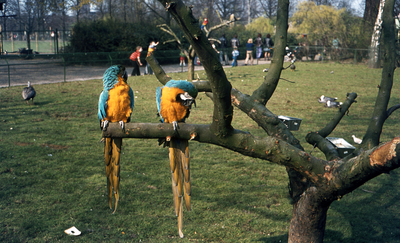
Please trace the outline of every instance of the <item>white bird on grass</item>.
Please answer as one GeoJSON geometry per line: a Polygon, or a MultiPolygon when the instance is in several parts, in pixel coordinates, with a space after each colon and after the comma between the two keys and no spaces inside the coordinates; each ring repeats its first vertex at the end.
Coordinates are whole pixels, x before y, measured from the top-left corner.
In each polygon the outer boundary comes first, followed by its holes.
{"type": "Polygon", "coordinates": [[[337,100],[337,97],[331,98],[333,97],[327,97],[323,95],[319,98],[318,102],[321,103],[326,103],[328,101],[332,101],[330,102],[335,101],[337,100]]]}
{"type": "Polygon", "coordinates": [[[340,107],[343,103],[341,102],[337,102],[328,100],[325,105],[325,107],[331,108],[335,107],[336,108],[340,107]]]}
{"type": "Polygon", "coordinates": [[[355,143],[360,144],[362,143],[362,139],[357,138],[355,135],[352,135],[353,139],[355,143]]]}

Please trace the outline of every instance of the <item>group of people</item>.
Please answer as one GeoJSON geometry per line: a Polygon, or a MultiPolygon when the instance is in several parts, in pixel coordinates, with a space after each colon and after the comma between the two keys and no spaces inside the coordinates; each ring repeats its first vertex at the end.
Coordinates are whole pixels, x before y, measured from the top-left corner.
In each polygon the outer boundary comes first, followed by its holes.
{"type": "MultiPolygon", "coordinates": [[[[254,47],[256,50],[256,59],[260,59],[264,50],[264,56],[265,60],[270,60],[272,51],[274,44],[269,33],[263,41],[262,35],[258,34],[253,43],[253,39],[249,38],[246,45],[246,55],[245,64],[246,66],[250,60],[251,65],[253,65],[253,53],[254,47]]],[[[223,35],[219,38],[220,45],[218,51],[213,41],[211,41],[212,46],[217,53],[219,54],[220,62],[226,64],[224,65],[229,65],[228,50],[229,50],[228,43],[226,39],[225,34],[221,34],[223,35]]],[[[131,54],[130,59],[132,63],[133,68],[131,76],[140,76],[140,66],[142,66],[140,59],[140,55],[143,49],[141,46],[137,46],[136,51],[131,54]]],[[[240,44],[237,34],[235,34],[230,42],[232,50],[232,67],[237,66],[237,60],[240,53],[238,49],[240,44]]],[[[155,51],[157,46],[159,42],[152,41],[149,46],[147,56],[149,56],[155,51]]],[[[185,59],[185,55],[182,51],[180,54],[180,66],[186,66],[185,59]]],[[[146,64],[145,74],[153,74],[152,70],[148,63],[146,64]]]]}
{"type": "Polygon", "coordinates": [[[249,61],[249,59],[252,66],[253,64],[253,51],[255,46],[256,52],[256,58],[257,60],[261,58],[263,52],[264,50],[264,59],[266,60],[270,60],[271,58],[271,53],[274,46],[274,44],[270,35],[271,34],[267,34],[265,39],[263,41],[262,35],[259,33],[253,42],[253,38],[249,38],[246,45],[246,54],[245,65],[247,65],[249,61]]]}
{"type": "MultiPolygon", "coordinates": [[[[254,46],[256,49],[256,59],[260,59],[263,51],[265,52],[264,56],[265,60],[270,60],[271,56],[272,49],[274,44],[270,35],[271,34],[267,34],[265,39],[263,40],[261,34],[258,34],[253,44],[253,39],[249,38],[246,45],[246,54],[245,65],[247,65],[250,59],[251,66],[253,63],[253,54],[254,46]],[[264,49],[262,48],[264,45],[264,49]]],[[[220,50],[218,51],[220,58],[220,62],[226,64],[224,65],[229,65],[229,60],[226,49],[228,48],[226,39],[224,33],[219,40],[220,42],[220,50]]],[[[237,35],[235,34],[230,42],[233,50],[232,53],[233,60],[232,63],[232,67],[237,65],[237,59],[239,55],[238,49],[240,45],[240,43],[237,35]]]]}

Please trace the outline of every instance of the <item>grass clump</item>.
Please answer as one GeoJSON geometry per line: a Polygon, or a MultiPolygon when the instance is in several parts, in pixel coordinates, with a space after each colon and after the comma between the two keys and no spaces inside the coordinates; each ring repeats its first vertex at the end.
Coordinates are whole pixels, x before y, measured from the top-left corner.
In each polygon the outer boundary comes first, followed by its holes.
{"type": "MultiPolygon", "coordinates": [[[[157,146],[157,140],[133,139],[124,139],[121,164],[121,198],[116,214],[112,215],[106,197],[106,183],[101,135],[97,118],[97,101],[102,88],[102,80],[36,85],[37,96],[34,105],[28,106],[21,98],[22,87],[0,88],[0,223],[0,242],[53,242],[57,241],[100,242],[174,242],[179,238],[173,208],[168,157],[168,149],[157,146]],[[63,231],[72,226],[76,227],[83,232],[79,237],[68,237],[63,231]]],[[[181,242],[199,241],[212,242],[285,242],[292,213],[287,186],[288,180],[285,168],[268,162],[248,157],[213,145],[191,142],[192,200],[192,212],[184,214],[184,238],[181,242]]],[[[282,80],[267,107],[277,115],[286,115],[303,119],[299,131],[292,132],[309,153],[313,147],[307,144],[304,138],[308,131],[317,131],[330,121],[336,110],[324,107],[316,101],[322,95],[337,97],[339,101],[344,101],[347,92],[357,92],[358,99],[331,136],[343,138],[353,144],[351,135],[362,136],[369,123],[382,70],[370,69],[362,65],[322,64],[296,62],[296,72],[284,71],[281,77],[296,83],[287,82],[282,80]]],[[[396,188],[400,185],[399,172],[396,170],[375,178],[332,205],[328,213],[325,242],[397,242],[400,237],[399,193],[396,188]]],[[[158,122],[154,90],[160,85],[154,76],[129,77],[128,82],[135,93],[135,106],[131,122],[158,122]]],[[[263,66],[226,68],[226,73],[234,88],[249,94],[263,81],[263,66]]],[[[199,94],[197,104],[187,122],[204,124],[211,123],[212,101],[203,94],[199,94]]],[[[235,108],[233,126],[258,136],[267,136],[252,120],[235,108]]],[[[400,113],[396,111],[386,122],[382,135],[382,141],[389,140],[400,133],[397,125],[400,113]]],[[[391,105],[400,103],[398,82],[399,74],[395,73],[391,105]]],[[[187,73],[169,74],[175,79],[186,79],[187,73]]],[[[314,149],[313,155],[324,158],[321,153],[314,149]]],[[[206,78],[205,71],[198,71],[200,78],[206,78]]]]}

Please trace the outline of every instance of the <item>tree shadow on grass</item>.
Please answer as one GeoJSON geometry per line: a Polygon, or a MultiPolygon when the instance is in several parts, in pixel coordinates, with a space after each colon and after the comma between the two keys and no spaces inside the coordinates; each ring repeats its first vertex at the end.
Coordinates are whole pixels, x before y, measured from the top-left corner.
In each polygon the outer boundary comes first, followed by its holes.
{"type": "MultiPolygon", "coordinates": [[[[348,225],[351,236],[346,238],[341,232],[333,230],[326,230],[325,235],[325,242],[399,242],[400,236],[400,216],[398,212],[398,208],[400,199],[400,195],[396,189],[399,182],[399,173],[394,171],[389,175],[385,174],[375,178],[365,185],[362,186],[346,196],[339,202],[334,202],[329,210],[335,211],[340,214],[341,221],[343,221],[343,226],[348,225]]],[[[328,218],[329,220],[329,211],[328,218]]]]}

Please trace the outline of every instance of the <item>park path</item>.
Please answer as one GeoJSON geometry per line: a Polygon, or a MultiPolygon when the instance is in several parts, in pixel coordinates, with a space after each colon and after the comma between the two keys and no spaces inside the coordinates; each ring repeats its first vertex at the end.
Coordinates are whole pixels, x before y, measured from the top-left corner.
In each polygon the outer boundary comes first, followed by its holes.
{"type": "MultiPolygon", "coordinates": [[[[9,65],[6,64],[5,60],[0,59],[0,88],[11,86],[15,86],[26,85],[29,80],[33,85],[64,82],[64,71],[65,73],[65,78],[66,82],[91,80],[96,79],[102,79],[104,72],[108,67],[107,65],[89,66],[85,65],[70,65],[65,68],[58,62],[50,59],[39,62],[32,60],[26,60],[22,63],[13,62],[9,61],[9,65]]],[[[178,64],[168,64],[166,65],[161,65],[166,73],[187,72],[188,66],[182,67],[178,64]]],[[[264,59],[260,59],[258,65],[270,64],[270,61],[264,61],[264,59]]],[[[203,66],[195,65],[195,71],[205,70],[203,66]]],[[[238,60],[238,66],[244,66],[244,60],[238,60]]],[[[127,71],[129,75],[132,71],[131,67],[127,66],[127,71]]],[[[141,67],[141,74],[144,74],[145,66],[141,67]]],[[[232,67],[229,65],[223,65],[224,69],[232,67]]],[[[258,61],[255,60],[255,66],[258,61]]]]}

